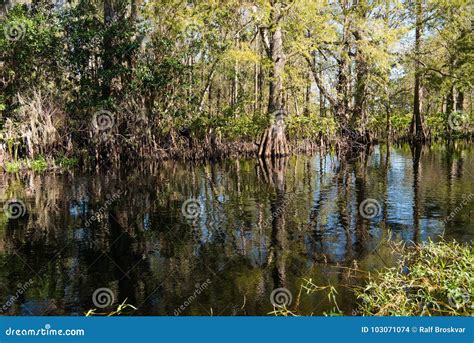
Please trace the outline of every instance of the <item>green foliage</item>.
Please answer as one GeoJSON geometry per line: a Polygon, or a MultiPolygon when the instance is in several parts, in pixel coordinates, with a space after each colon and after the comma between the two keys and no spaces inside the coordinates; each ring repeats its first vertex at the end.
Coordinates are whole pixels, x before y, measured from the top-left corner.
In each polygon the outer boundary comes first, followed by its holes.
{"type": "Polygon", "coordinates": [[[323,117],[312,113],[308,116],[301,115],[297,116],[289,116],[287,121],[287,125],[288,133],[291,137],[302,139],[316,139],[320,135],[331,135],[335,134],[336,130],[336,123],[333,118],[323,117]]]}
{"type": "Polygon", "coordinates": [[[436,114],[430,115],[426,118],[426,122],[431,132],[432,137],[442,137],[446,132],[448,128],[447,127],[447,123],[448,117],[446,113],[441,112],[437,112],[436,114]]]}
{"type": "MultiPolygon", "coordinates": [[[[303,278],[297,298],[298,305],[302,294],[311,295],[322,291],[327,293],[328,301],[334,305],[331,311],[323,313],[326,316],[339,316],[344,315],[337,302],[337,295],[338,293],[335,287],[331,285],[321,286],[315,284],[312,278],[303,278]]],[[[298,316],[298,308],[292,309],[288,309],[285,304],[279,305],[274,304],[274,310],[267,314],[271,314],[277,316],[298,316]]]]}
{"type": "Polygon", "coordinates": [[[47,169],[48,167],[48,163],[45,159],[45,158],[41,156],[33,160],[28,161],[28,167],[33,171],[37,172],[41,172],[47,169]]]}
{"type": "Polygon", "coordinates": [[[0,48],[2,60],[6,62],[2,73],[7,82],[5,92],[6,96],[12,98],[19,92],[29,90],[32,84],[49,87],[50,83],[61,82],[62,75],[57,73],[62,58],[61,37],[58,17],[51,13],[47,7],[39,7],[32,11],[28,11],[26,6],[17,5],[9,11],[6,20],[2,21],[0,28],[4,34],[0,35],[0,48]]]}
{"type": "Polygon", "coordinates": [[[75,167],[79,164],[79,160],[76,158],[60,157],[56,160],[56,164],[62,168],[67,169],[69,169],[75,167]]]}
{"type": "Polygon", "coordinates": [[[412,114],[410,113],[396,113],[391,116],[391,123],[392,129],[394,132],[401,133],[405,133],[409,131],[410,124],[412,120],[412,114]]]}
{"type": "Polygon", "coordinates": [[[441,315],[472,315],[474,310],[473,303],[474,280],[472,276],[472,267],[474,263],[474,250],[472,246],[445,242],[436,243],[431,242],[413,247],[414,248],[397,247],[395,252],[402,253],[403,257],[396,268],[386,269],[371,279],[366,287],[357,291],[359,299],[361,300],[359,310],[362,315],[396,316],[441,315]]]}
{"type": "Polygon", "coordinates": [[[11,173],[17,173],[21,168],[21,162],[15,161],[11,162],[6,162],[4,167],[6,172],[11,173]]]}
{"type": "MultiPolygon", "coordinates": [[[[110,9],[114,15],[105,15],[103,2],[85,0],[62,5],[38,0],[29,6],[19,4],[10,6],[0,26],[0,48],[2,91],[0,98],[0,140],[10,160],[27,159],[40,153],[50,158],[66,155],[118,160],[123,157],[145,157],[167,151],[168,138],[183,130],[198,140],[213,134],[228,140],[253,141],[273,120],[266,111],[270,99],[273,63],[268,54],[268,37],[261,37],[272,19],[272,2],[267,0],[251,3],[234,0],[189,3],[177,0],[142,3],[132,15],[127,2],[114,2],[110,9]],[[102,109],[113,113],[113,127],[107,132],[98,132],[93,123],[96,113],[102,109]],[[27,141],[35,127],[49,127],[52,140],[27,141]],[[32,94],[49,94],[32,106],[29,100],[32,94]],[[27,114],[33,108],[37,114],[35,122],[27,114]]],[[[322,138],[329,140],[335,138],[342,117],[333,115],[338,105],[345,104],[343,116],[360,132],[369,131],[377,137],[386,137],[386,114],[390,112],[394,138],[408,134],[412,117],[413,83],[416,63],[410,49],[401,51],[401,43],[413,34],[405,15],[415,15],[408,3],[396,0],[347,4],[345,10],[336,3],[307,0],[296,0],[280,14],[285,62],[277,76],[283,81],[281,100],[287,113],[288,136],[293,140],[322,138]],[[354,105],[357,99],[364,109],[358,112],[354,105]]],[[[437,0],[427,3],[424,15],[431,35],[424,34],[420,54],[422,70],[424,124],[433,137],[450,134],[454,137],[470,135],[472,125],[450,132],[448,128],[449,113],[465,111],[473,106],[469,94],[473,81],[472,38],[467,0],[449,2],[437,0]]]]}
{"type": "Polygon", "coordinates": [[[248,115],[244,114],[237,117],[232,116],[225,120],[221,123],[221,129],[225,136],[232,140],[239,139],[253,140],[267,127],[269,122],[268,117],[260,114],[252,115],[248,115]]]}

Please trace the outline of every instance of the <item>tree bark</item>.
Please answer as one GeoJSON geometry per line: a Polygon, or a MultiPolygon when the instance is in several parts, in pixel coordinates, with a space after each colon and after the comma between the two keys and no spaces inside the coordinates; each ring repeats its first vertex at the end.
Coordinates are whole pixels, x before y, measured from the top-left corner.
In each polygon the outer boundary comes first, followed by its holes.
{"type": "Polygon", "coordinates": [[[446,97],[446,120],[445,124],[447,136],[450,137],[452,133],[452,129],[449,124],[449,118],[451,115],[454,109],[454,86],[451,86],[448,93],[446,97]]]}
{"type": "Polygon", "coordinates": [[[265,157],[266,156],[278,157],[288,155],[289,151],[285,133],[285,113],[283,109],[282,97],[283,89],[283,73],[286,61],[286,57],[283,48],[283,36],[280,21],[280,6],[279,1],[275,0],[271,2],[271,21],[270,28],[261,31],[263,36],[262,39],[265,44],[266,36],[268,37],[268,44],[265,49],[268,57],[272,62],[269,78],[269,92],[268,113],[273,116],[273,124],[263,134],[260,141],[259,156],[265,157]]]}
{"type": "Polygon", "coordinates": [[[308,73],[306,82],[307,82],[305,93],[305,103],[303,112],[305,116],[309,116],[310,114],[311,93],[311,75],[309,74],[308,73]]]}
{"type": "Polygon", "coordinates": [[[413,140],[418,141],[425,141],[425,134],[423,128],[423,121],[421,109],[421,83],[420,52],[421,39],[423,27],[423,15],[422,0],[416,0],[415,8],[416,14],[415,41],[415,71],[414,94],[413,122],[411,135],[413,140]]]}
{"type": "Polygon", "coordinates": [[[343,34],[343,38],[342,45],[343,49],[339,57],[338,62],[338,72],[336,89],[337,97],[337,103],[335,107],[335,113],[336,117],[339,121],[342,127],[347,130],[347,126],[348,98],[347,94],[348,90],[349,78],[348,76],[349,72],[348,58],[350,47],[349,36],[350,38],[350,19],[346,16],[344,20],[343,34]]]}
{"type": "MultiPolygon", "coordinates": [[[[356,49],[355,62],[356,76],[354,98],[354,106],[349,129],[356,133],[356,127],[359,127],[363,138],[368,136],[366,131],[367,119],[367,91],[368,71],[369,73],[368,64],[364,52],[361,48],[363,37],[363,32],[356,24],[356,29],[354,29],[353,36],[354,36],[357,50],[356,49]]],[[[365,1],[355,1],[354,5],[360,19],[365,23],[367,15],[367,10],[365,5],[365,1]]]]}
{"type": "Polygon", "coordinates": [[[458,91],[458,93],[456,99],[456,111],[459,112],[463,112],[464,110],[464,93],[462,91],[458,91]]]}
{"type": "Polygon", "coordinates": [[[103,6],[104,16],[104,22],[105,32],[103,38],[103,68],[106,73],[102,84],[102,96],[105,100],[110,96],[111,90],[111,78],[107,72],[113,68],[112,43],[112,37],[108,31],[114,19],[114,9],[112,4],[113,0],[104,0],[103,6]]]}

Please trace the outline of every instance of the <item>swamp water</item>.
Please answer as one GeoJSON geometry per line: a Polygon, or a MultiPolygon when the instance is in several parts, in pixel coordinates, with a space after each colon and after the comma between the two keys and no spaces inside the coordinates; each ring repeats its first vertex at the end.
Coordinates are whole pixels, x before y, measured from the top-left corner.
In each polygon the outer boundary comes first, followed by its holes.
{"type": "Polygon", "coordinates": [[[472,242],[474,235],[474,149],[469,145],[458,143],[449,147],[443,145],[411,150],[409,146],[376,146],[369,152],[351,160],[339,160],[334,154],[297,156],[266,163],[254,159],[195,164],[169,161],[139,169],[125,167],[121,170],[98,173],[71,172],[0,176],[0,202],[5,207],[21,204],[20,212],[0,213],[0,305],[0,313],[11,315],[81,315],[95,307],[92,296],[97,289],[106,288],[111,291],[113,305],[103,310],[109,312],[124,301],[137,307],[136,315],[266,315],[274,309],[269,296],[275,288],[286,288],[284,297],[292,299],[288,309],[297,308],[300,315],[320,315],[331,312],[335,306],[328,298],[326,290],[307,295],[299,290],[305,278],[320,286],[334,285],[338,292],[336,298],[339,308],[347,315],[351,314],[357,301],[351,289],[364,284],[364,274],[353,270],[374,271],[394,264],[395,257],[386,241],[420,242],[439,239],[440,235],[463,242],[472,242]]]}

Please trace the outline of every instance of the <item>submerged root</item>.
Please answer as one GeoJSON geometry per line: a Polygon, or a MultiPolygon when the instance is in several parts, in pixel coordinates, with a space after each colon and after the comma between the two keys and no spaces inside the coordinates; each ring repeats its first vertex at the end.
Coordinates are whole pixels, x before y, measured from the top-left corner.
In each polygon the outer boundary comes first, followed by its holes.
{"type": "Polygon", "coordinates": [[[259,145],[258,157],[281,157],[289,155],[289,149],[288,144],[284,130],[284,125],[273,124],[270,128],[266,129],[262,136],[259,145]]]}

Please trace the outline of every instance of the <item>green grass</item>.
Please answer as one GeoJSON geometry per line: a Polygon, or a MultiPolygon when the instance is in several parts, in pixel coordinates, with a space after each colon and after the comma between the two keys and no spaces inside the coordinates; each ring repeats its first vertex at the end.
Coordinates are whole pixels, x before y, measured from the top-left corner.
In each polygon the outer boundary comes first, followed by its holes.
{"type": "Polygon", "coordinates": [[[65,170],[74,168],[79,165],[79,160],[75,158],[60,157],[55,160],[47,160],[42,156],[35,159],[24,159],[13,161],[5,162],[3,167],[6,172],[11,173],[17,173],[23,170],[30,170],[34,172],[44,172],[42,171],[58,168],[65,170]]]}
{"type": "Polygon", "coordinates": [[[21,162],[15,161],[11,162],[6,162],[4,165],[4,169],[5,169],[7,173],[17,173],[21,168],[21,162]]]}
{"type": "Polygon", "coordinates": [[[97,309],[92,309],[87,312],[84,314],[86,317],[95,316],[119,316],[123,314],[131,314],[129,313],[137,310],[137,308],[136,307],[130,304],[126,303],[127,299],[125,299],[121,304],[117,305],[116,309],[110,312],[97,312],[97,309]]]}
{"type": "MultiPolygon", "coordinates": [[[[329,312],[324,312],[323,315],[326,316],[340,316],[344,314],[339,307],[338,303],[336,298],[338,293],[335,287],[331,285],[321,286],[317,285],[313,282],[312,278],[303,278],[303,281],[300,287],[297,297],[296,302],[298,305],[303,294],[310,295],[319,292],[326,292],[328,299],[334,306],[329,312]]],[[[297,304],[294,308],[290,309],[284,304],[280,305],[275,304],[273,310],[267,314],[278,316],[299,316],[297,304]]]]}
{"type": "Polygon", "coordinates": [[[473,297],[474,287],[473,270],[474,260],[473,247],[453,242],[449,243],[444,241],[437,243],[430,242],[410,248],[399,246],[395,248],[395,253],[401,253],[403,257],[397,267],[382,270],[374,277],[370,279],[366,287],[356,290],[357,295],[360,300],[358,312],[363,315],[392,316],[419,316],[442,315],[465,316],[473,314],[473,297]]]}
{"type": "Polygon", "coordinates": [[[36,172],[41,172],[47,169],[48,167],[48,163],[45,159],[44,157],[40,157],[33,160],[28,161],[28,165],[30,169],[36,172]]]}
{"type": "Polygon", "coordinates": [[[79,160],[77,158],[73,158],[61,157],[56,160],[56,164],[62,168],[65,169],[70,169],[75,167],[79,164],[79,160]]]}

